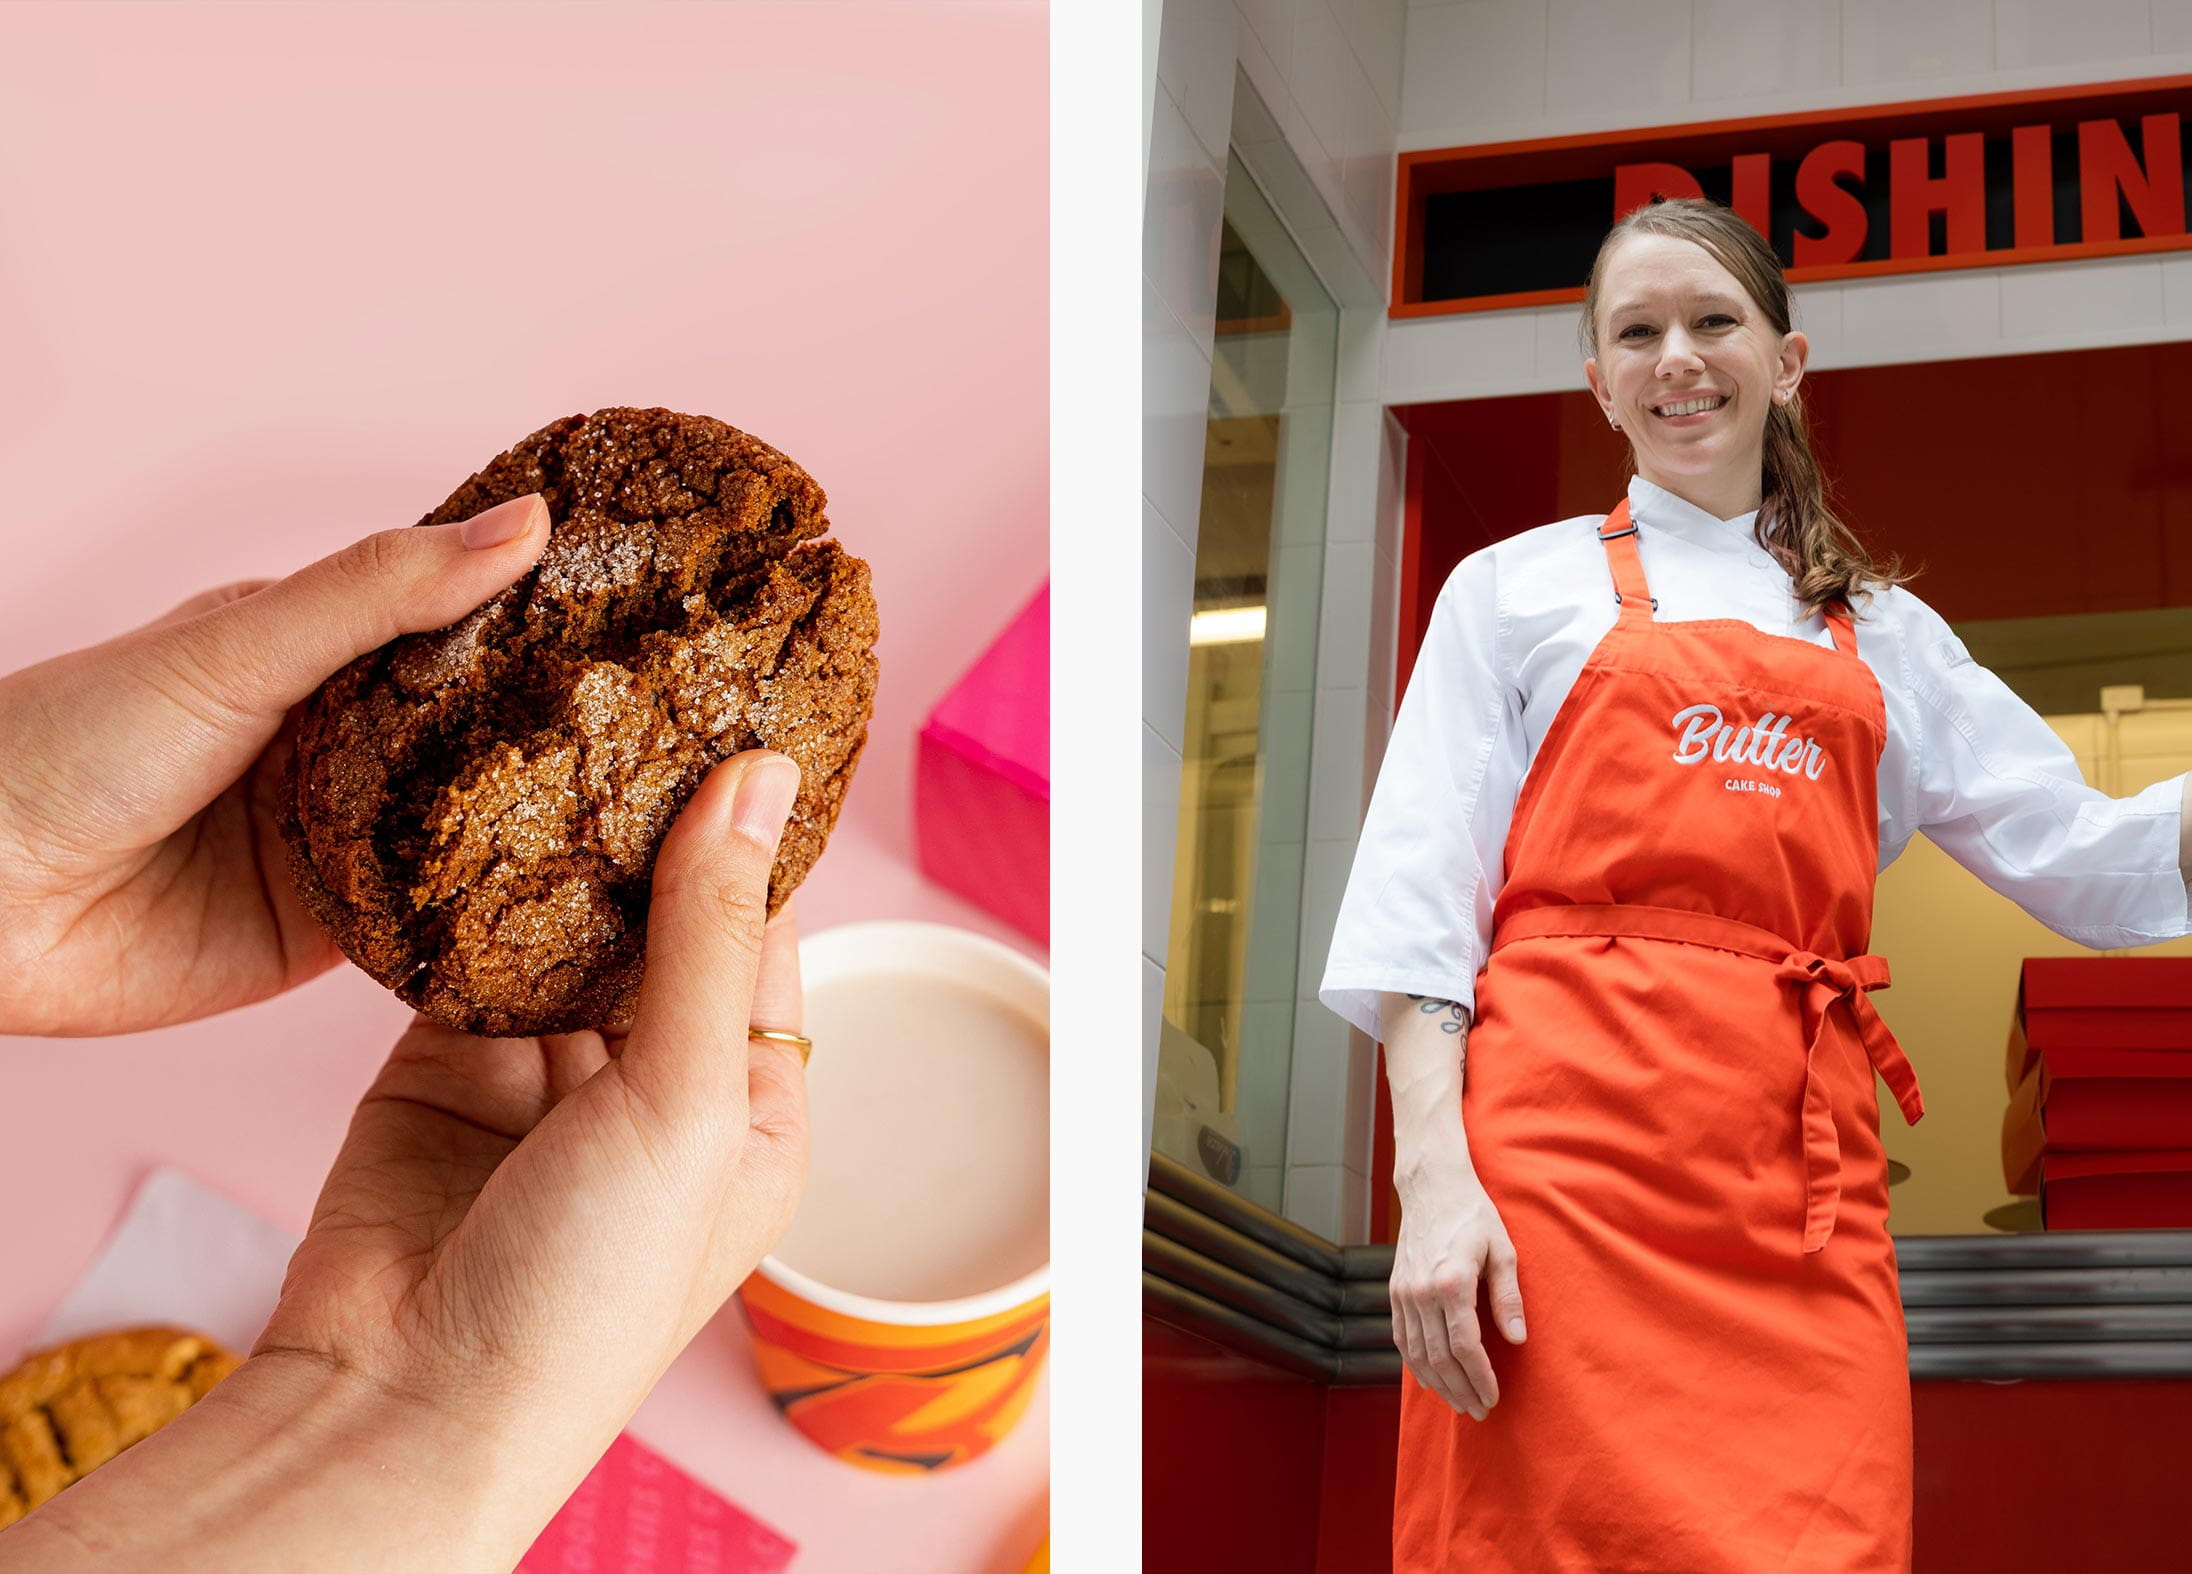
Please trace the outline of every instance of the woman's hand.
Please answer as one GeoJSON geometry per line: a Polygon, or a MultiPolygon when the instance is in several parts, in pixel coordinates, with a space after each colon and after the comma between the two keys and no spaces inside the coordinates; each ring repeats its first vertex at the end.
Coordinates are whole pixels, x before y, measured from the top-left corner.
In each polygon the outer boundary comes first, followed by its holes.
{"type": "Polygon", "coordinates": [[[464,523],[380,531],[280,581],[247,581],[203,593],[143,628],[0,679],[0,1032],[63,1035],[117,1034],[189,1020],[257,1001],[310,979],[342,959],[340,951],[294,899],[273,797],[290,744],[288,712],[343,666],[400,634],[454,624],[529,569],[549,537],[546,505],[534,495],[504,503],[464,523]]]}
{"type": "Polygon", "coordinates": [[[1492,1314],[1502,1329],[1523,1315],[1515,1251],[1493,1203],[1473,1172],[1463,1164],[1434,1179],[1425,1174],[1404,1198],[1390,1289],[1395,1342],[1408,1369],[1422,1385],[1479,1422],[1498,1401],[1498,1387],[1481,1337],[1477,1305],[1479,1283],[1490,1282],[1492,1314]]]}
{"type": "Polygon", "coordinates": [[[1494,1320],[1511,1343],[1521,1343],[1525,1333],[1515,1249],[1470,1160],[1462,1115],[1469,1012],[1451,1001],[1388,993],[1380,999],[1385,1056],[1394,1114],[1395,1179],[1403,1210],[1390,1289],[1394,1340],[1408,1369],[1424,1387],[1480,1422],[1498,1399],[1497,1384],[1482,1341],[1476,1307],[1479,1284],[1489,1282],[1494,1320]]]}
{"type": "Polygon", "coordinates": [[[675,821],[656,862],[642,998],[630,1030],[484,1041],[416,1020],[360,1104],[266,1330],[244,1365],[184,1416],[63,1493],[0,1540],[0,1569],[510,1568],[622,1428],[659,1376],[789,1226],[806,1169],[804,1070],[795,1049],[747,1036],[748,1025],[800,1029],[800,992],[791,909],[763,928],[768,875],[799,773],[784,757],[753,750],[715,769],[675,821]],[[43,1524],[42,1540],[21,1547],[8,1538],[43,1524]]]}

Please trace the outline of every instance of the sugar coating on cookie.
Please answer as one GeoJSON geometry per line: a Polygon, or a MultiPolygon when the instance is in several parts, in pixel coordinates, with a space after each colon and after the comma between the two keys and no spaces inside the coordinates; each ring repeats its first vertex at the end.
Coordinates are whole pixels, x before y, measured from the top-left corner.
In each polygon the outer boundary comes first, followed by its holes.
{"type": "Polygon", "coordinates": [[[537,490],[548,503],[552,535],[533,569],[450,628],[397,639],[343,668],[304,704],[281,791],[292,878],[302,900],[356,964],[437,1022],[479,1036],[524,1036],[629,1022],[638,1002],[653,862],[670,823],[715,763],[756,746],[788,754],[803,776],[769,882],[772,916],[820,855],[863,747],[877,679],[876,612],[866,564],[826,539],[825,493],[794,461],[716,419],[657,409],[611,409],[555,421],[496,458],[419,524],[444,524],[537,490]]]}

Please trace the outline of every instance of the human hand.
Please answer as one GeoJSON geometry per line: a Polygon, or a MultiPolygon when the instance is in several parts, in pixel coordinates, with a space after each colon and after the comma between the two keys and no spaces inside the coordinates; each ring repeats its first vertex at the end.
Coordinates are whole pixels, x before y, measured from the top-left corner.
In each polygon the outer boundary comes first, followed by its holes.
{"type": "Polygon", "coordinates": [[[799,774],[784,757],[756,749],[715,769],[675,822],[656,863],[641,1004],[629,1029],[486,1041],[416,1018],[361,1103],[255,1355],[305,1356],[435,1404],[533,1427],[550,1415],[585,1435],[588,1465],[609,1443],[661,1373],[789,1225],[803,1179],[806,1150],[804,1074],[796,1049],[746,1036],[749,1025],[797,1029],[802,1017],[794,922],[788,905],[764,928],[768,875],[799,774]]]}
{"type": "Polygon", "coordinates": [[[1404,1200],[1390,1289],[1394,1336],[1405,1365],[1420,1384],[1479,1422],[1499,1400],[1497,1383],[1481,1337],[1477,1307],[1478,1284],[1489,1282],[1493,1320],[1512,1344],[1523,1341],[1508,1325],[1523,1318],[1515,1249],[1488,1194],[1472,1170],[1462,1167],[1448,1170],[1434,1182],[1419,1182],[1404,1200]]]}
{"type": "Polygon", "coordinates": [[[52,1035],[117,1034],[194,1019],[263,999],[310,979],[342,960],[342,953],[293,896],[274,794],[292,741],[289,712],[342,667],[400,634],[440,629],[459,620],[529,570],[549,537],[546,504],[529,494],[461,523],[382,530],[281,580],[242,581],[197,595],[143,628],[0,678],[0,956],[0,1031],[52,1035]]]}
{"type": "Polygon", "coordinates": [[[764,926],[768,875],[798,774],[781,756],[750,750],[714,769],[672,825],[655,865],[644,984],[630,1027],[526,1039],[476,1039],[416,1018],[361,1101],[265,1331],[242,1366],[182,1417],[76,1484],[0,1539],[0,1570],[510,1568],[584,1477],[667,1366],[789,1226],[806,1170],[805,1075],[796,1049],[746,1036],[749,1025],[800,1029],[801,998],[791,906],[764,926]]]}

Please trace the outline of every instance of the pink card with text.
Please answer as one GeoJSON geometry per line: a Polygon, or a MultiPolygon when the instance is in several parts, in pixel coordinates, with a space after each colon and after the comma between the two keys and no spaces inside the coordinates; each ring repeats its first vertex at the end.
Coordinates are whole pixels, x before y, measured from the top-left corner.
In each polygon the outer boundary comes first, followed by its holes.
{"type": "Polygon", "coordinates": [[[520,1574],[775,1574],[788,1566],[796,1549],[794,1543],[674,1466],[628,1434],[620,1435],[517,1566],[520,1574]]]}

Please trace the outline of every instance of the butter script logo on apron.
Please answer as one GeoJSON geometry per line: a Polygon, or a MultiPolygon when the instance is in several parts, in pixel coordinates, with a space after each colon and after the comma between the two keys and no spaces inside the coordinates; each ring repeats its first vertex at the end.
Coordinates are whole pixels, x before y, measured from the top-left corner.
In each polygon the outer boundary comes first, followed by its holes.
{"type": "Polygon", "coordinates": [[[1404,1376],[1393,1551],[1399,1574],[1568,1571],[1826,1574],[1908,1570],[1912,1463],[1907,1359],[1874,1083],[1877,1069],[1912,1123],[1924,1113],[1914,1073],[1868,997],[1889,982],[1885,961],[1867,954],[1877,862],[1877,767],[1886,734],[1883,699],[1844,609],[1828,614],[1833,647],[1763,632],[1738,619],[1657,622],[1625,500],[1600,526],[1620,615],[1580,672],[1526,774],[1505,846],[1505,873],[1467,1045],[1463,1103],[1471,1160],[1514,1241],[1530,1334],[1518,1348],[1480,1321],[1501,1402],[1478,1424],[1404,1376]]]}

